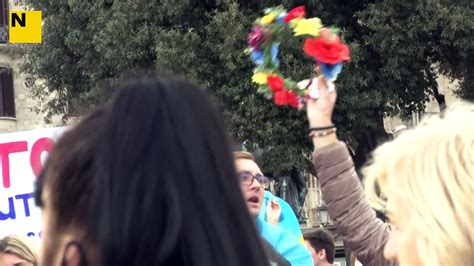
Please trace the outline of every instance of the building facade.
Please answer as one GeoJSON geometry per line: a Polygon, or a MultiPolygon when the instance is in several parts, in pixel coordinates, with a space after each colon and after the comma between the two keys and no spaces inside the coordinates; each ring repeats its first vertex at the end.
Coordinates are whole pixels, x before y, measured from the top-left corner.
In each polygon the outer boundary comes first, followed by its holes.
{"type": "Polygon", "coordinates": [[[21,58],[14,58],[4,51],[8,44],[8,19],[10,10],[20,10],[24,9],[22,1],[14,0],[0,0],[0,133],[13,132],[53,126],[55,124],[46,124],[43,119],[44,115],[38,114],[32,110],[37,104],[36,100],[31,97],[30,85],[32,81],[29,77],[20,73],[19,68],[21,58]]]}
{"type": "MultiPolygon", "coordinates": [[[[440,107],[438,103],[434,97],[430,95],[430,100],[426,104],[423,114],[415,113],[411,118],[407,120],[403,120],[398,117],[388,117],[384,119],[384,124],[385,130],[389,133],[395,132],[397,128],[402,125],[409,127],[415,126],[419,123],[421,118],[425,115],[436,114],[440,112],[440,107]]],[[[443,76],[439,76],[437,79],[438,85],[438,90],[440,94],[444,95],[447,107],[460,100],[455,94],[455,92],[459,86],[458,81],[450,81],[447,77],[443,76]]]]}

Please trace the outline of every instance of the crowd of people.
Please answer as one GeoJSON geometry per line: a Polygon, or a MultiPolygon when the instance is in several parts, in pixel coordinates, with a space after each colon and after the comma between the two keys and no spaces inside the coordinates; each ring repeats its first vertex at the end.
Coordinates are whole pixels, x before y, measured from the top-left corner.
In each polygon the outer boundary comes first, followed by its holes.
{"type": "MultiPolygon", "coordinates": [[[[43,215],[43,232],[39,260],[34,249],[15,238],[6,238],[0,241],[0,265],[65,265],[70,266],[103,265],[254,265],[316,265],[325,266],[334,264],[335,248],[331,235],[323,230],[308,232],[303,236],[295,216],[282,217],[281,210],[285,202],[266,191],[268,180],[250,153],[232,150],[222,119],[207,94],[188,81],[170,77],[148,77],[129,81],[122,85],[114,99],[100,107],[63,135],[50,154],[36,185],[35,200],[43,215]]],[[[313,161],[323,197],[336,228],[348,247],[363,265],[473,265],[474,261],[474,193],[474,106],[467,104],[448,111],[443,116],[427,119],[416,128],[406,130],[393,140],[378,147],[365,170],[365,194],[345,143],[337,140],[332,115],[338,93],[327,89],[325,80],[320,78],[320,99],[308,100],[306,109],[311,138],[314,146],[313,161]],[[385,223],[377,218],[373,208],[386,212],[391,222],[385,223]]]]}

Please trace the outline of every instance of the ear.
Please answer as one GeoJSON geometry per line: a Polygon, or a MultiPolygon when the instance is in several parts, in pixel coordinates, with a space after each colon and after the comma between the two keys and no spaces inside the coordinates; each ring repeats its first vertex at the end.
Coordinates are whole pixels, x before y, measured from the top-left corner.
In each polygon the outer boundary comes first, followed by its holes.
{"type": "Polygon", "coordinates": [[[322,259],[326,260],[326,253],[325,249],[321,249],[318,253],[319,258],[322,260],[324,260],[322,259]]]}
{"type": "Polygon", "coordinates": [[[77,243],[73,242],[72,242],[66,245],[63,259],[62,266],[80,266],[83,258],[82,257],[81,251],[77,243]]]}

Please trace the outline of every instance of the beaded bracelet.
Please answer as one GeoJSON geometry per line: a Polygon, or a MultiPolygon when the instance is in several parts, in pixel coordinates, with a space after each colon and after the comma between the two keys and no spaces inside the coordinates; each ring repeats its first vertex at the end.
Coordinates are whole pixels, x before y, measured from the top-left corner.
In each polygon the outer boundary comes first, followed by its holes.
{"type": "Polygon", "coordinates": [[[336,133],[337,129],[334,127],[333,127],[329,129],[324,131],[313,131],[309,133],[309,138],[319,137],[323,137],[331,134],[336,133]]]}
{"type": "Polygon", "coordinates": [[[309,128],[308,132],[309,130],[309,134],[310,133],[314,131],[319,131],[331,129],[336,127],[334,126],[336,125],[332,124],[331,125],[323,127],[315,127],[309,128]]]}

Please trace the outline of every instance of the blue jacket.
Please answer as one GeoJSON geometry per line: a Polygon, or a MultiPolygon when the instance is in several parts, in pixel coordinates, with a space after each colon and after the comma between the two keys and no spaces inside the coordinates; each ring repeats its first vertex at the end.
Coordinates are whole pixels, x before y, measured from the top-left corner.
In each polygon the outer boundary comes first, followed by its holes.
{"type": "Polygon", "coordinates": [[[296,216],[291,207],[287,202],[280,198],[273,195],[270,191],[265,191],[263,203],[259,214],[259,218],[264,221],[268,222],[266,211],[268,203],[273,199],[277,199],[280,205],[281,209],[281,215],[279,221],[278,227],[279,227],[290,232],[292,235],[303,243],[303,237],[299,222],[296,216]]]}
{"type": "Polygon", "coordinates": [[[287,231],[266,222],[257,217],[256,221],[257,227],[262,237],[270,243],[277,252],[289,261],[292,266],[313,266],[313,260],[309,252],[304,245],[291,234],[287,231]]]}

